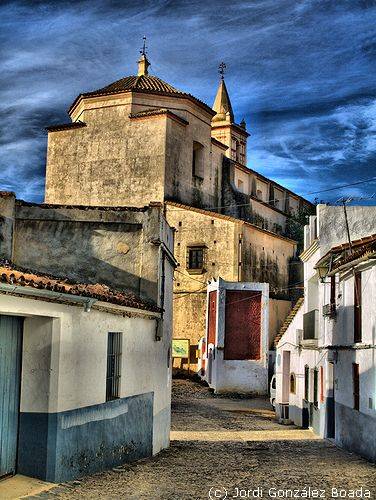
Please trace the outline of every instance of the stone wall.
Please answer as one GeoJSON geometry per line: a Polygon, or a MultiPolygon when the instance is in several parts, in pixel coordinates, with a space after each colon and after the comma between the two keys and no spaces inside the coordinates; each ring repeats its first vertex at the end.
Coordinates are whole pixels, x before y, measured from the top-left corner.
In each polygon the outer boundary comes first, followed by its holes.
{"type": "Polygon", "coordinates": [[[15,197],[14,193],[8,192],[0,192],[0,259],[11,259],[12,249],[12,237],[14,221],[15,211],[15,197]]]}

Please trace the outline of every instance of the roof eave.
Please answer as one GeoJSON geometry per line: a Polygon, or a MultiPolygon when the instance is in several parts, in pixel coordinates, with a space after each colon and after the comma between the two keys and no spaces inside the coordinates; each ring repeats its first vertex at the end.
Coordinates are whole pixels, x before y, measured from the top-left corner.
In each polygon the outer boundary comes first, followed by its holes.
{"type": "Polygon", "coordinates": [[[175,98],[180,99],[185,99],[193,103],[198,106],[206,112],[212,117],[216,114],[208,105],[193,96],[189,94],[181,94],[169,92],[164,92],[147,90],[139,89],[128,89],[130,90],[125,90],[113,92],[89,93],[83,93],[78,95],[68,110],[68,114],[71,116],[75,109],[82,100],[86,99],[102,97],[109,96],[113,96],[125,94],[147,94],[159,96],[163,96],[175,98]]]}

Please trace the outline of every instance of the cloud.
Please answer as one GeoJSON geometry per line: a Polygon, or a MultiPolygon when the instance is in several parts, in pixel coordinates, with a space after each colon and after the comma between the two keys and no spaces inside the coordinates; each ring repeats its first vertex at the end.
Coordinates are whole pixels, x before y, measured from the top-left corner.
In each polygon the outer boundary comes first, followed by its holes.
{"type": "MultiPolygon", "coordinates": [[[[45,126],[69,120],[65,111],[79,93],[99,88],[128,74],[134,74],[142,35],[147,34],[153,73],[177,87],[187,91],[212,105],[217,85],[217,64],[224,59],[228,67],[226,78],[237,120],[245,117],[252,135],[249,141],[249,166],[301,193],[316,191],[376,176],[375,132],[376,108],[374,77],[376,70],[376,45],[374,39],[374,21],[376,5],[375,0],[263,0],[207,1],[148,0],[143,2],[99,0],[76,0],[75,2],[21,1],[3,2],[0,7],[2,26],[0,40],[0,188],[16,190],[18,196],[37,201],[43,200],[46,143],[45,126]]],[[[375,185],[365,184],[355,187],[356,193],[367,194],[376,191],[375,185]]],[[[329,199],[334,199],[338,192],[324,194],[329,199]]]]}

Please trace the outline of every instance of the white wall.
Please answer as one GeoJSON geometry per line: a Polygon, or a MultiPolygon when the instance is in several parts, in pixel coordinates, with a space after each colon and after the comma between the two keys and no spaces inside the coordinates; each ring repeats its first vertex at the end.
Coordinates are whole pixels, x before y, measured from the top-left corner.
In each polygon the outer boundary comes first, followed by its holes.
{"type": "MultiPolygon", "coordinates": [[[[218,290],[217,311],[217,319],[216,323],[217,327],[215,349],[215,359],[213,359],[212,381],[209,385],[214,389],[216,393],[231,392],[262,394],[267,394],[268,386],[268,357],[269,341],[268,337],[269,327],[269,285],[264,283],[226,282],[220,279],[219,281],[213,282],[208,285],[207,294],[214,290],[218,290]],[[224,360],[225,331],[225,304],[226,290],[253,290],[262,292],[261,303],[261,339],[260,360],[224,360]]],[[[206,360],[206,367],[209,365],[206,360]]]]}
{"type": "Polygon", "coordinates": [[[155,341],[156,325],[156,318],[132,317],[117,315],[93,309],[88,313],[78,306],[73,306],[20,297],[1,295],[0,306],[0,314],[14,314],[26,316],[24,334],[21,398],[21,412],[60,412],[105,402],[106,390],[107,332],[123,332],[122,365],[120,398],[148,392],[154,392],[154,432],[153,453],[157,452],[169,444],[170,411],[171,369],[168,365],[168,356],[170,344],[170,336],[168,332],[161,341],[155,341]]]}

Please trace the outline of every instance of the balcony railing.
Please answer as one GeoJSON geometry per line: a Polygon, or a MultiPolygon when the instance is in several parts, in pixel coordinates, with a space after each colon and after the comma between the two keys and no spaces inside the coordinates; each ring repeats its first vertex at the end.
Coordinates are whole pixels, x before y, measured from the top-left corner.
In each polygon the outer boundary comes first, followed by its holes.
{"type": "Polygon", "coordinates": [[[315,309],[308,312],[303,315],[303,340],[318,340],[318,311],[319,310],[315,309]]]}

